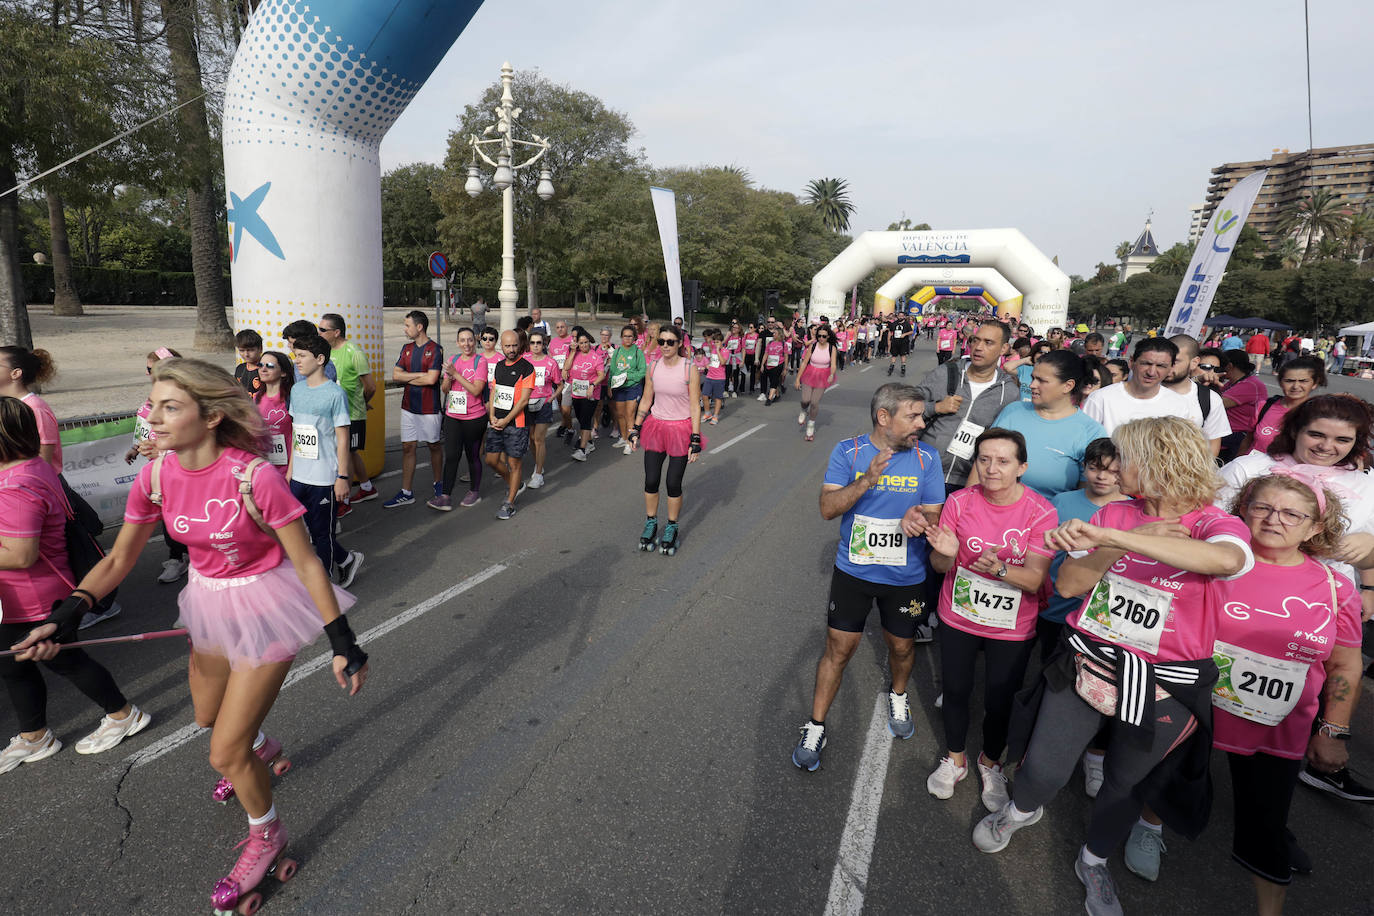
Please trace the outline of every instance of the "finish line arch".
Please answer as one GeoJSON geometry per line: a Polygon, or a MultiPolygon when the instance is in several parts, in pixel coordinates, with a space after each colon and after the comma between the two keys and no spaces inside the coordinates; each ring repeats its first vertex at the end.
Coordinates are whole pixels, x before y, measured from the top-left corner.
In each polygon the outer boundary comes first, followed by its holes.
{"type": "Polygon", "coordinates": [[[993,268],[935,267],[909,267],[901,270],[875,292],[874,314],[888,313],[894,310],[896,300],[915,287],[981,287],[999,310],[1020,309],[1022,302],[1021,292],[993,268]]]}
{"type": "Polygon", "coordinates": [[[810,309],[812,317],[826,316],[836,320],[843,312],[846,294],[854,285],[880,267],[992,267],[1021,292],[1022,301],[1019,309],[999,307],[999,318],[1020,319],[1036,327],[1062,326],[1066,322],[1070,281],[1067,275],[1016,229],[994,229],[933,231],[871,231],[860,234],[852,243],[813,278],[810,309]]]}

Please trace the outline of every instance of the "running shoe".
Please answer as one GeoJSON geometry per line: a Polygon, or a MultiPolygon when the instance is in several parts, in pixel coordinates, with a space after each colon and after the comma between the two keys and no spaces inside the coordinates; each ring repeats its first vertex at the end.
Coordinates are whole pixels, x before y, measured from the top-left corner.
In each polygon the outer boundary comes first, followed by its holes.
{"type": "Polygon", "coordinates": [[[77,629],[85,629],[117,616],[122,612],[122,607],[118,601],[113,601],[108,608],[103,611],[97,609],[84,613],[77,629]]]}
{"type": "Polygon", "coordinates": [[[1019,821],[1012,816],[1013,803],[1009,803],[997,812],[987,815],[975,826],[972,837],[975,847],[986,853],[994,853],[1002,851],[1008,845],[1011,835],[1018,830],[1036,823],[1043,817],[1043,808],[1038,808],[1025,819],[1019,821]]]}
{"type": "Polygon", "coordinates": [[[186,556],[180,559],[170,558],[162,563],[162,571],[157,578],[157,582],[161,584],[170,584],[175,582],[186,575],[189,567],[189,560],[186,556]]]}
{"type": "Polygon", "coordinates": [[[1001,764],[994,764],[990,766],[983,765],[980,758],[977,763],[981,786],[981,801],[988,812],[996,812],[1010,801],[1007,786],[1007,778],[1001,764]]]}
{"type": "Polygon", "coordinates": [[[538,489],[543,487],[545,483],[544,476],[542,473],[534,472],[528,482],[528,487],[532,489],[538,489]]]}
{"type": "Polygon", "coordinates": [[[592,441],[589,442],[585,450],[588,455],[595,450],[596,448],[595,436],[592,441]]]}
{"type": "Polygon", "coordinates": [[[712,416],[709,421],[709,425],[715,426],[718,425],[718,417],[712,416]]]}
{"type": "Polygon", "coordinates": [[[348,558],[338,569],[339,586],[346,589],[352,584],[364,559],[362,551],[348,551],[348,558]]]}
{"type": "Polygon", "coordinates": [[[760,402],[764,402],[766,399],[766,393],[760,393],[756,399],[760,402]]]}
{"type": "Polygon", "coordinates": [[[126,738],[138,733],[151,723],[151,716],[141,711],[138,707],[131,704],[131,713],[123,719],[115,719],[108,715],[103,717],[97,729],[76,743],[75,748],[77,753],[85,755],[100,753],[113,748],[126,738]]]}
{"type": "Polygon", "coordinates": [[[954,763],[950,757],[941,757],[940,763],[927,779],[927,790],[933,796],[940,799],[947,799],[951,798],[958,783],[967,777],[968,770],[967,766],[960,766],[954,763]]]}
{"type": "Polygon", "coordinates": [[[1083,862],[1080,854],[1075,863],[1075,873],[1086,888],[1085,908],[1088,916],[1122,916],[1123,910],[1116,893],[1116,889],[1107,864],[1089,865],[1083,862]]]}
{"type": "Polygon", "coordinates": [[[826,743],[825,727],[809,721],[800,728],[801,738],[795,747],[792,756],[792,760],[797,767],[813,772],[820,767],[820,754],[826,743]]]}
{"type": "Polygon", "coordinates": [[[1090,798],[1096,798],[1104,780],[1104,754],[1095,754],[1090,750],[1086,750],[1082,758],[1082,766],[1084,777],[1084,786],[1085,794],[1090,798]]]}
{"type": "Polygon", "coordinates": [[[51,757],[61,749],[62,744],[51,731],[47,730],[44,735],[36,741],[31,742],[18,735],[14,736],[6,749],[0,753],[0,774],[9,772],[22,764],[37,762],[51,757]]]}
{"type": "Polygon", "coordinates": [[[474,506],[481,501],[480,494],[475,491],[469,491],[460,502],[461,507],[470,507],[474,506]]]}
{"type": "Polygon", "coordinates": [[[628,456],[634,453],[634,445],[631,441],[627,440],[623,444],[623,453],[628,456]]]}
{"type": "Polygon", "coordinates": [[[889,733],[894,737],[904,740],[909,739],[915,734],[915,724],[911,717],[907,695],[888,691],[888,704],[889,712],[887,726],[889,733]]]}
{"type": "Polygon", "coordinates": [[[452,505],[451,497],[441,493],[426,502],[428,506],[439,511],[452,511],[452,505]]]}
{"type": "Polygon", "coordinates": [[[336,512],[336,521],[340,520],[349,515],[353,511],[351,505],[347,502],[338,504],[336,512]]]}
{"type": "Polygon", "coordinates": [[[1343,767],[1333,773],[1324,773],[1315,769],[1308,762],[1298,776],[1302,782],[1311,787],[1350,801],[1367,804],[1374,803],[1374,790],[1362,784],[1353,778],[1347,768],[1343,767]]]}
{"type": "Polygon", "coordinates": [[[405,506],[413,504],[415,500],[413,493],[404,490],[400,490],[391,498],[383,503],[383,508],[393,508],[405,506]]]}
{"type": "Polygon", "coordinates": [[[572,459],[581,462],[585,462],[587,459],[587,454],[585,450],[579,447],[578,449],[574,450],[571,456],[572,459]]]}
{"type": "Polygon", "coordinates": [[[1161,856],[1167,849],[1162,836],[1162,830],[1153,830],[1143,825],[1137,820],[1133,826],[1125,846],[1124,857],[1127,869],[1134,874],[1148,881],[1156,881],[1159,875],[1161,856]]]}
{"type": "Polygon", "coordinates": [[[516,512],[515,506],[509,502],[503,502],[497,513],[496,517],[501,520],[507,520],[513,517],[516,512]]]}
{"type": "Polygon", "coordinates": [[[364,489],[360,487],[352,493],[350,497],[350,503],[359,503],[377,498],[379,494],[375,487],[364,489]]]}
{"type": "Polygon", "coordinates": [[[466,483],[470,483],[470,473],[466,471],[463,471],[458,478],[459,482],[466,483]]]}

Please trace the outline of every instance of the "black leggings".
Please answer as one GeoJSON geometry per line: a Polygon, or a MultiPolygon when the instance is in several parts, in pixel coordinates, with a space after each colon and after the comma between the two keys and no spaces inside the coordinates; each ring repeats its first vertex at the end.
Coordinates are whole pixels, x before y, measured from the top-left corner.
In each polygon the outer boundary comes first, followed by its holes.
{"type": "MultiPolygon", "coordinates": [[[[64,649],[52,659],[41,663],[51,671],[68,680],[107,714],[119,711],[128,703],[107,670],[88,656],[84,649],[64,649]]],[[[20,732],[31,732],[43,729],[47,724],[46,707],[47,687],[36,662],[16,662],[12,656],[0,657],[0,677],[3,681],[18,719],[20,732]]],[[[40,622],[0,624],[0,639],[6,647],[22,640],[40,622]]]]}
{"type": "Polygon", "coordinates": [[[755,390],[758,377],[758,368],[755,356],[747,353],[744,357],[744,372],[748,378],[748,391],[751,393],[755,390]]]}
{"type": "Polygon", "coordinates": [[[585,431],[593,431],[595,424],[595,412],[598,402],[593,399],[572,397],[573,411],[580,430],[585,431]]]}
{"type": "Polygon", "coordinates": [[[667,487],[668,498],[678,498],[682,496],[683,490],[682,485],[689,456],[676,456],[670,457],[664,452],[646,450],[644,454],[645,472],[645,492],[655,494],[659,492],[665,458],[668,464],[667,487]]]}
{"type": "Polygon", "coordinates": [[[784,366],[781,365],[774,367],[762,369],[762,380],[761,387],[763,391],[767,392],[781,389],[782,380],[785,370],[784,366]]]}
{"type": "Polygon", "coordinates": [[[1005,750],[1013,700],[1022,683],[1034,640],[1000,640],[969,634],[948,625],[940,627],[941,663],[941,678],[944,695],[942,713],[947,749],[953,752],[965,751],[970,721],[970,704],[973,691],[976,657],[981,648],[984,655],[985,681],[982,751],[989,760],[998,761],[1005,750]]]}
{"type": "Polygon", "coordinates": [[[457,476],[460,456],[465,453],[468,460],[471,491],[479,490],[483,472],[482,451],[488,419],[486,415],[471,419],[460,420],[444,415],[442,435],[445,458],[443,470],[443,494],[452,495],[457,476]]]}

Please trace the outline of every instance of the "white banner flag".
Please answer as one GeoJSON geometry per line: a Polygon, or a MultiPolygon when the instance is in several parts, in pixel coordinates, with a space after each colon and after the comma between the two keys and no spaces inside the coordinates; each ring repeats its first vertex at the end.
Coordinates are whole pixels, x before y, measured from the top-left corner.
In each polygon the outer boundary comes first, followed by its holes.
{"type": "Polygon", "coordinates": [[[684,313],[674,192],[668,188],[651,187],[651,193],[662,246],[669,292],[672,318],[685,318],[684,313]]]}
{"type": "Polygon", "coordinates": [[[1263,168],[1241,180],[1223,199],[1214,211],[1192,257],[1165,329],[1165,336],[1185,334],[1198,338],[1233,248],[1267,174],[1263,168]]]}

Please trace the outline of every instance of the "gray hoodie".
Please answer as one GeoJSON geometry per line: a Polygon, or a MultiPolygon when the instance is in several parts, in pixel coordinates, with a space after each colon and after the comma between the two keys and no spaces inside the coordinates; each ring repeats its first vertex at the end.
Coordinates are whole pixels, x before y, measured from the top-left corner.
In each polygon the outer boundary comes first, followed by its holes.
{"type": "Polygon", "coordinates": [[[967,361],[952,360],[931,370],[917,387],[925,396],[924,418],[927,425],[919,438],[938,449],[945,472],[945,484],[951,488],[963,487],[972,469],[972,461],[949,454],[949,447],[957,431],[966,420],[985,429],[991,427],[1002,408],[1020,399],[1020,387],[1017,378],[998,369],[991,385],[974,400],[967,376],[967,361]],[[951,381],[954,393],[965,399],[957,412],[950,414],[936,414],[936,403],[951,395],[951,381]]]}

